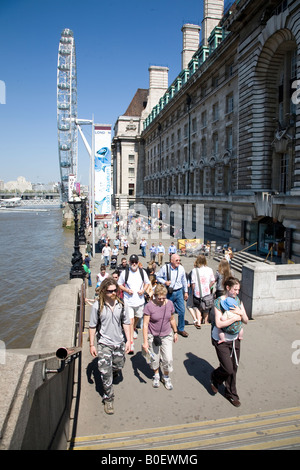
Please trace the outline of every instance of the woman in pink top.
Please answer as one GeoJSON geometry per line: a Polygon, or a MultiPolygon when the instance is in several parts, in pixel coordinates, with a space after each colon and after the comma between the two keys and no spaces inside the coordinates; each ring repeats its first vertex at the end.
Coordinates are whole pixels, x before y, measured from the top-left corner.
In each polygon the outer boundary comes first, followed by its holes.
{"type": "Polygon", "coordinates": [[[158,387],[160,382],[159,367],[161,361],[163,372],[162,380],[167,390],[172,390],[173,386],[170,379],[169,374],[173,369],[173,363],[172,342],[178,342],[178,337],[176,323],[174,316],[175,311],[173,302],[167,299],[167,290],[164,285],[158,284],[155,289],[154,298],[146,304],[144,310],[143,333],[143,343],[142,347],[145,352],[151,355],[150,366],[154,372],[152,384],[154,388],[158,387]],[[174,331],[174,337],[172,333],[174,331]]]}

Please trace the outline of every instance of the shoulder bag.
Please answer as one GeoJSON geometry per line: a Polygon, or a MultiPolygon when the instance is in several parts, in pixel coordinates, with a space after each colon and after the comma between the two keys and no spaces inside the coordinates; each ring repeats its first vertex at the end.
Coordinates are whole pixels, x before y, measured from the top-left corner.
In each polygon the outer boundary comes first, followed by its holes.
{"type": "Polygon", "coordinates": [[[201,286],[200,278],[198,270],[199,269],[197,266],[196,270],[197,280],[199,285],[200,297],[200,298],[193,296],[194,297],[194,301],[196,308],[197,306],[203,311],[207,311],[211,309],[214,305],[214,297],[212,293],[202,297],[202,293],[201,286]]]}

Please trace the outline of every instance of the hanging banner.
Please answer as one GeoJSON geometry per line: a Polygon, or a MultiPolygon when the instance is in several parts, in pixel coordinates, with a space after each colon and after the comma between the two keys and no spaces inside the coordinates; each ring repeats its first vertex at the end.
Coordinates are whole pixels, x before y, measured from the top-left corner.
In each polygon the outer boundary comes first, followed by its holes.
{"type": "Polygon", "coordinates": [[[95,204],[95,219],[104,217],[111,214],[111,126],[107,125],[95,124],[95,204]]]}
{"type": "Polygon", "coordinates": [[[76,176],[71,174],[68,177],[68,200],[71,200],[73,197],[73,193],[74,189],[76,192],[75,186],[76,180],[76,176]]]}

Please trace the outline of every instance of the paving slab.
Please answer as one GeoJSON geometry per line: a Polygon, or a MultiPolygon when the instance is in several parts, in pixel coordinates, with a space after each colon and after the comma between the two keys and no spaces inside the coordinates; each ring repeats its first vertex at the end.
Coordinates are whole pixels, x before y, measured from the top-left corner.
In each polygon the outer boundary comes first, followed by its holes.
{"type": "MultiPolygon", "coordinates": [[[[152,372],[141,353],[142,333],[141,329],[135,342],[135,355],[126,355],[126,361],[121,380],[115,386],[115,415],[106,415],[103,408],[101,379],[97,367],[97,359],[93,359],[89,352],[88,334],[89,306],[86,307],[86,330],[84,334],[80,399],[79,410],[76,416],[76,436],[88,436],[108,433],[182,424],[206,420],[224,418],[299,406],[300,400],[299,386],[300,380],[300,355],[297,350],[300,346],[300,312],[295,312],[255,318],[245,326],[239,368],[237,378],[237,387],[242,405],[238,408],[233,407],[224,397],[224,391],[220,387],[220,393],[213,395],[210,389],[210,375],[213,369],[218,367],[218,360],[210,339],[210,325],[205,325],[199,330],[194,327],[191,315],[186,310],[186,330],[189,334],[188,338],[179,337],[179,342],[173,345],[174,359],[174,370],[171,375],[174,388],[170,391],[166,390],[162,383],[157,390],[152,387],[152,372]]],[[[95,279],[101,263],[101,255],[97,253],[91,264],[93,287],[89,288],[87,294],[90,298],[94,294],[95,279]]],[[[182,263],[187,271],[192,269],[195,259],[182,256],[182,263]]],[[[219,263],[208,257],[208,264],[215,271],[219,263]]],[[[131,253],[141,254],[134,244],[129,250],[128,258],[131,253]]],[[[147,263],[142,259],[145,268],[147,263]]]]}

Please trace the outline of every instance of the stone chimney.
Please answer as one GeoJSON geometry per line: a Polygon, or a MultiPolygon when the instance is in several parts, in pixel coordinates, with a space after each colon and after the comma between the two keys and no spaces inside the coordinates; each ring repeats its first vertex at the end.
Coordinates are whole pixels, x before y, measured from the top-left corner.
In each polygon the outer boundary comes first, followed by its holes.
{"type": "Polygon", "coordinates": [[[224,0],[204,0],[204,8],[202,26],[202,36],[201,45],[208,45],[208,39],[213,29],[216,27],[223,16],[224,4],[224,0]]]}
{"type": "Polygon", "coordinates": [[[199,46],[199,40],[200,26],[191,24],[184,24],[181,30],[183,33],[183,47],[181,55],[182,55],[181,66],[182,70],[188,68],[188,64],[190,61],[194,53],[198,50],[199,46]]]}
{"type": "Polygon", "coordinates": [[[148,70],[149,70],[149,90],[147,104],[146,108],[142,114],[142,118],[145,119],[149,114],[155,105],[158,104],[159,100],[164,94],[168,88],[168,74],[169,68],[161,66],[150,66],[148,70]]]}

